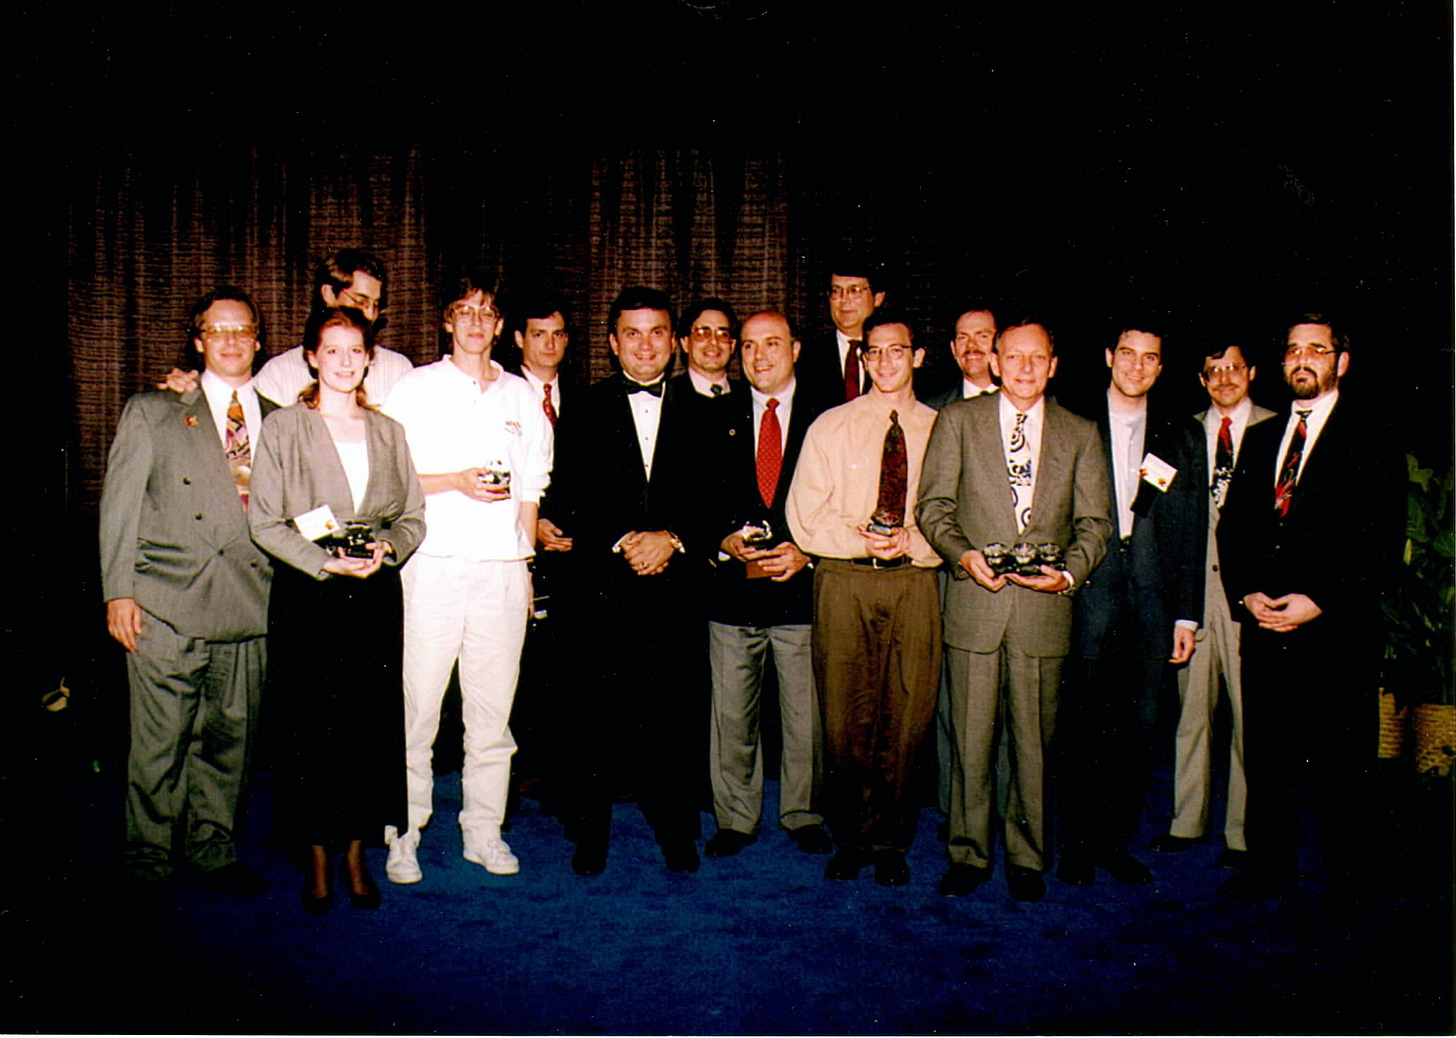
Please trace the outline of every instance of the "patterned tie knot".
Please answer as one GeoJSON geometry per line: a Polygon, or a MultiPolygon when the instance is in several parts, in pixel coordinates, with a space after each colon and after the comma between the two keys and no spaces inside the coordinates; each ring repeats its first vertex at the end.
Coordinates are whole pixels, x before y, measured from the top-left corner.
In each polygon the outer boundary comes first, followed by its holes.
{"type": "Polygon", "coordinates": [[[766,407],[771,412],[775,412],[779,404],[779,400],[776,398],[770,398],[766,403],[766,407]]]}

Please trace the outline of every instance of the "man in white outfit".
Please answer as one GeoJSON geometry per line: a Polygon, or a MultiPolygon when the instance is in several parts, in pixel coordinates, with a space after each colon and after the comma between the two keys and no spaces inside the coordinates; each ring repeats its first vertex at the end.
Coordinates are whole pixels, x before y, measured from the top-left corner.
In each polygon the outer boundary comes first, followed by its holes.
{"type": "Polygon", "coordinates": [[[458,660],[465,736],[461,823],[465,858],[500,876],[517,873],[520,863],[500,837],[515,743],[508,727],[531,599],[528,560],[534,555],[539,501],[552,465],[553,433],[536,396],[522,378],[504,371],[490,355],[504,325],[495,303],[498,285],[493,277],[463,276],[444,315],[444,329],[451,337],[451,352],[442,360],[413,370],[394,386],[382,409],[403,424],[426,499],[427,537],[402,571],[404,598],[404,683],[409,832],[385,834],[391,847],[385,874],[395,883],[414,883],[423,878],[416,855],[421,829],[432,815],[432,748],[451,671],[458,660]]]}

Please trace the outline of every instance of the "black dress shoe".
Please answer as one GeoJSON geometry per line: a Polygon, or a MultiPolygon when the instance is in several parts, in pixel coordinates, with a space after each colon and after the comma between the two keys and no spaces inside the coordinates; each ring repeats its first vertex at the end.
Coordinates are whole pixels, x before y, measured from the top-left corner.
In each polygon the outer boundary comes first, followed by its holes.
{"type": "Polygon", "coordinates": [[[241,862],[235,861],[222,867],[202,872],[198,877],[198,882],[202,887],[224,895],[236,897],[250,897],[261,896],[267,892],[267,883],[256,871],[241,862]]]}
{"type": "Polygon", "coordinates": [[[359,893],[354,890],[348,872],[346,864],[341,857],[340,882],[347,893],[349,901],[354,908],[370,910],[379,908],[382,900],[380,890],[367,872],[363,874],[364,885],[366,889],[365,893],[359,893]]]}
{"type": "Polygon", "coordinates": [[[837,881],[848,881],[858,879],[866,862],[863,854],[856,850],[841,848],[827,862],[824,875],[826,879],[837,881]]]}
{"type": "Polygon", "coordinates": [[[606,869],[607,851],[606,845],[593,843],[585,843],[578,845],[572,856],[571,863],[574,874],[581,876],[593,876],[601,874],[606,869]]]}
{"type": "Polygon", "coordinates": [[[1297,884],[1294,877],[1260,870],[1243,869],[1225,880],[1218,886],[1217,895],[1226,900],[1243,903],[1253,902],[1290,893],[1296,889],[1297,884]]]}
{"type": "Polygon", "coordinates": [[[1095,863],[1110,874],[1116,881],[1126,884],[1149,884],[1153,882],[1153,875],[1147,866],[1136,860],[1126,849],[1122,849],[1100,856],[1095,863]]]}
{"type": "Polygon", "coordinates": [[[1084,857],[1070,856],[1064,856],[1058,866],[1055,874],[1061,882],[1075,886],[1089,886],[1093,884],[1095,877],[1095,868],[1091,861],[1084,857]]]}
{"type": "Polygon", "coordinates": [[[876,883],[883,886],[903,886],[911,880],[911,872],[903,853],[892,851],[884,851],[876,854],[874,864],[874,875],[876,883]]]}
{"type": "Polygon", "coordinates": [[[333,902],[332,889],[322,897],[318,897],[313,894],[313,884],[311,880],[305,880],[300,895],[301,906],[306,913],[312,916],[321,916],[327,913],[333,902]]]}
{"type": "Polygon", "coordinates": [[[1226,869],[1237,870],[1246,868],[1248,851],[1229,848],[1224,850],[1218,860],[1218,865],[1226,869]]]}
{"type": "Polygon", "coordinates": [[[788,836],[802,853],[818,855],[829,854],[833,849],[833,842],[824,826],[820,824],[811,824],[788,830],[788,836]]]}
{"type": "Polygon", "coordinates": [[[1194,839],[1180,837],[1165,833],[1155,836],[1150,845],[1152,850],[1162,853],[1176,853],[1187,849],[1195,843],[1194,839]]]}
{"type": "Polygon", "coordinates": [[[704,847],[704,854],[709,857],[718,858],[732,856],[738,854],[740,850],[756,841],[758,837],[730,829],[719,829],[713,836],[709,838],[704,847]]]}
{"type": "Polygon", "coordinates": [[[1044,897],[1046,889],[1042,873],[1036,870],[1009,864],[1006,868],[1006,878],[1009,893],[1013,900],[1021,902],[1038,902],[1044,897]]]}
{"type": "Polygon", "coordinates": [[[674,872],[693,873],[698,872],[700,865],[700,858],[694,842],[684,840],[671,842],[661,845],[667,869],[674,872]]]}
{"type": "Polygon", "coordinates": [[[938,890],[943,896],[953,897],[969,895],[990,878],[992,871],[990,867],[979,867],[968,864],[960,864],[952,863],[940,881],[938,890]]]}

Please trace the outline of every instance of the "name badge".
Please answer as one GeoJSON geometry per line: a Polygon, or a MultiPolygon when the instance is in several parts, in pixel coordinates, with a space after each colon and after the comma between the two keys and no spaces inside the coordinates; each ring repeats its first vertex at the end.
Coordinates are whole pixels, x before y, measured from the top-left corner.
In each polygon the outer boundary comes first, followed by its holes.
{"type": "Polygon", "coordinates": [[[1142,462],[1139,471],[1139,475],[1141,479],[1161,492],[1167,492],[1177,474],[1178,470],[1149,451],[1142,462]]]}
{"type": "Polygon", "coordinates": [[[337,533],[341,528],[329,505],[325,504],[297,516],[292,521],[300,533],[310,541],[317,541],[324,537],[337,533]]]}

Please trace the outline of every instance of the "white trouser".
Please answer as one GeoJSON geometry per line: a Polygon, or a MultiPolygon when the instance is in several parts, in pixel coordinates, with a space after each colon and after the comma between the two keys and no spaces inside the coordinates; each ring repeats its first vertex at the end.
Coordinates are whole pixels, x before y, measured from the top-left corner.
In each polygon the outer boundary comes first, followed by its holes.
{"type": "Polygon", "coordinates": [[[526,627],[529,579],[525,561],[473,561],[417,553],[403,566],[404,618],[403,678],[405,709],[408,810],[411,830],[418,831],[432,816],[432,747],[437,733],[442,702],[454,664],[459,662],[464,738],[463,800],[459,823],[467,839],[498,837],[507,797],[511,757],[517,747],[507,726],[519,673],[521,651],[526,627]]]}

